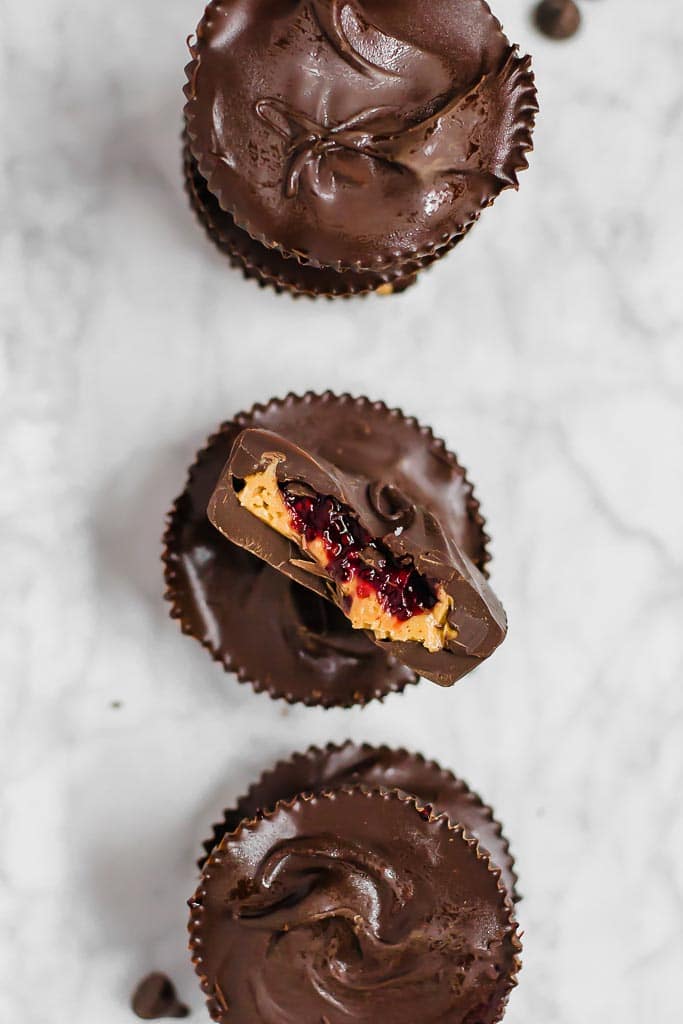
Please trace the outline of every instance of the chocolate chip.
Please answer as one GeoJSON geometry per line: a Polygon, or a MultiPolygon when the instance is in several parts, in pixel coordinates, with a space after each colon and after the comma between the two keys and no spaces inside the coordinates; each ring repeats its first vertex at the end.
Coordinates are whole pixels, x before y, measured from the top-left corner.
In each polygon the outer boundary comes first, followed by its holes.
{"type": "Polygon", "coordinates": [[[132,998],[131,1006],[136,1015],[142,1019],[149,1020],[156,1020],[164,1018],[186,1018],[189,1014],[189,1009],[179,1001],[172,981],[165,974],[158,972],[154,972],[145,977],[139,984],[132,998]]]}
{"type": "Polygon", "coordinates": [[[535,9],[534,20],[539,30],[549,37],[558,40],[570,38],[578,31],[581,23],[581,14],[575,0],[542,0],[535,9]]]}

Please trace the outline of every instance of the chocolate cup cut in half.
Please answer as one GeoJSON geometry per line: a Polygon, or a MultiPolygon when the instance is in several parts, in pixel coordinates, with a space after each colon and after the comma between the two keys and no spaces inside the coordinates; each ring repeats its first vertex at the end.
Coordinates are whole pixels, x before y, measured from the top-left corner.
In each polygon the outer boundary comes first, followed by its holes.
{"type": "Polygon", "coordinates": [[[359,472],[348,473],[271,431],[251,428],[239,435],[207,508],[210,521],[228,539],[268,562],[272,567],[338,605],[354,625],[413,671],[442,685],[451,685],[491,655],[507,634],[505,611],[481,573],[462,551],[430,506],[418,505],[398,489],[393,479],[377,480],[359,472]]]}
{"type": "Polygon", "coordinates": [[[208,6],[190,48],[192,60],[187,67],[185,121],[188,143],[199,172],[221,208],[252,238],[306,264],[343,273],[402,272],[403,267],[447,251],[504,189],[518,187],[518,172],[527,166],[537,104],[530,58],[518,55],[485,0],[301,0],[256,0],[248,5],[213,0],[208,6]]]}
{"type": "Polygon", "coordinates": [[[401,276],[348,271],[342,274],[330,269],[301,264],[297,259],[284,256],[278,249],[268,248],[249,236],[247,232],[237,226],[231,215],[223,210],[209,190],[206,182],[199,173],[196,163],[186,144],[184,152],[185,184],[192,208],[208,235],[221,252],[228,257],[232,265],[241,270],[247,279],[254,279],[263,286],[271,286],[278,292],[287,292],[296,297],[349,298],[373,293],[383,296],[403,292],[417,281],[417,271],[433,262],[430,258],[405,269],[401,276]]]}
{"type": "Polygon", "coordinates": [[[500,1020],[519,971],[521,947],[511,905],[496,870],[475,842],[444,816],[436,817],[405,794],[355,787],[345,788],[283,803],[257,821],[244,822],[234,834],[225,836],[206,864],[199,888],[190,902],[190,948],[211,1015],[221,1024],[251,1024],[256,1020],[279,1024],[294,1022],[425,1024],[494,1024],[500,1020]]]}
{"type": "Polygon", "coordinates": [[[421,806],[432,809],[435,814],[445,814],[453,825],[461,825],[469,835],[476,839],[493,864],[501,873],[501,880],[511,901],[517,902],[517,876],[509,844],[492,810],[462,781],[436,763],[401,749],[395,750],[385,746],[379,747],[348,741],[342,745],[330,744],[323,749],[314,747],[279,763],[260,778],[214,828],[212,836],[204,845],[205,855],[198,864],[201,869],[210,854],[226,835],[235,831],[245,819],[253,819],[282,802],[292,801],[299,794],[315,794],[349,785],[362,784],[372,788],[395,789],[415,798],[421,806]]]}
{"type": "Polygon", "coordinates": [[[388,466],[392,467],[392,484],[419,506],[430,503],[438,519],[445,523],[461,550],[485,574],[488,538],[473,489],[453,454],[424,426],[381,403],[329,393],[273,400],[225,423],[200,454],[190,472],[188,484],[170,512],[163,556],[171,616],[179,620],[183,632],[198,639],[224,667],[273,697],[325,707],[358,705],[403,689],[418,676],[350,623],[335,605],[223,537],[207,520],[207,506],[238,436],[247,427],[273,431],[331,461],[341,469],[381,480],[388,466]]]}

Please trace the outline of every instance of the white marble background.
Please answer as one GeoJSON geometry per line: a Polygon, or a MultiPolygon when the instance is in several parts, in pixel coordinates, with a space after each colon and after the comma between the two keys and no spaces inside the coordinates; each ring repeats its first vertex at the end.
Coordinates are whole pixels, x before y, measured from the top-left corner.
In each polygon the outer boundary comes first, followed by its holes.
{"type": "Polygon", "coordinates": [[[126,1024],[131,987],[148,968],[170,971],[201,1022],[206,1019],[185,950],[185,901],[193,888],[193,859],[212,819],[270,762],[294,748],[349,736],[416,747],[460,772],[494,804],[513,838],[522,881],[526,965],[506,1019],[511,1024],[671,1024],[679,1020],[683,946],[683,488],[681,170],[683,163],[683,18],[679,0],[585,2],[585,31],[561,46],[540,39],[528,22],[528,0],[497,0],[510,35],[534,52],[543,107],[532,165],[518,195],[506,194],[461,248],[403,298],[316,305],[264,293],[227,268],[196,227],[181,192],[178,147],[184,41],[201,14],[198,0],[0,1],[1,151],[0,388],[0,1022],[17,1024],[126,1024]],[[456,449],[474,477],[494,536],[493,579],[512,620],[507,644],[484,668],[449,692],[427,684],[364,712],[289,710],[234,684],[166,617],[159,560],[163,517],[200,442],[219,420],[275,392],[329,387],[381,397],[430,422],[456,449]]]}

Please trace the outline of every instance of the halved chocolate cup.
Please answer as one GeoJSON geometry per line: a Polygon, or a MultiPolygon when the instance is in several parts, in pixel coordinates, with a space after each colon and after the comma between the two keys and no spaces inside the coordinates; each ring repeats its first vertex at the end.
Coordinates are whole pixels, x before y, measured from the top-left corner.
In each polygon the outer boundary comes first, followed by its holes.
{"type": "Polygon", "coordinates": [[[286,701],[329,707],[362,704],[402,690],[418,677],[349,624],[337,608],[222,537],[209,522],[205,510],[236,438],[247,426],[273,430],[351,469],[363,453],[381,465],[401,466],[412,480],[417,495],[428,496],[451,521],[460,546],[485,575],[488,537],[472,487],[456,458],[426,427],[379,402],[328,392],[321,395],[288,396],[255,407],[223,425],[196,459],[184,491],[169,513],[163,557],[171,617],[178,619],[183,632],[198,639],[225,669],[235,671],[239,680],[286,701]]]}
{"type": "Polygon", "coordinates": [[[206,855],[198,862],[201,869],[210,854],[226,835],[235,831],[243,820],[255,818],[280,802],[290,801],[299,794],[314,794],[348,785],[363,784],[372,788],[395,789],[415,797],[422,806],[432,808],[435,814],[445,814],[452,824],[462,826],[468,834],[477,840],[501,874],[501,879],[511,900],[517,903],[517,876],[509,843],[491,808],[459,778],[436,763],[402,749],[395,750],[385,746],[360,745],[348,741],[341,745],[329,744],[323,749],[312,747],[303,754],[296,754],[265,772],[232,809],[226,810],[222,821],[214,826],[211,838],[203,844],[206,855]]]}
{"type": "Polygon", "coordinates": [[[481,573],[458,546],[451,517],[442,522],[432,505],[418,504],[410,480],[406,491],[400,487],[392,466],[383,467],[383,477],[375,479],[362,464],[349,473],[320,456],[271,431],[251,427],[239,435],[209,503],[208,518],[226,538],[268,562],[274,568],[334,603],[354,621],[353,608],[364,607],[360,619],[368,637],[411,669],[441,685],[451,685],[491,655],[507,635],[505,611],[481,573]],[[294,514],[285,501],[314,510],[322,565],[310,552],[303,535],[310,527],[301,523],[297,534],[291,534],[294,514]],[[364,598],[351,597],[356,585],[363,586],[364,598]],[[246,495],[258,505],[250,509],[246,495]],[[327,525],[318,523],[323,512],[327,525]],[[332,543],[330,529],[338,536],[332,543]]]}
{"type": "Polygon", "coordinates": [[[358,786],[293,798],[253,821],[245,821],[212,852],[190,906],[190,945],[193,961],[213,1019],[224,1024],[251,1024],[256,1020],[412,1024],[416,1023],[495,1024],[501,1019],[519,971],[521,944],[510,901],[490,860],[464,830],[397,790],[389,792],[358,786]]]}

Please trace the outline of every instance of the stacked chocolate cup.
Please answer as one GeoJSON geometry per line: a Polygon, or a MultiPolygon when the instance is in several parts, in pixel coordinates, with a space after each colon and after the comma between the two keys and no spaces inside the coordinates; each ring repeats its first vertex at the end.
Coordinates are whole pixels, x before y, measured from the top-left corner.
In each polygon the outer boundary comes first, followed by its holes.
{"type": "Polygon", "coordinates": [[[330,297],[401,292],[414,283],[419,272],[451,250],[504,189],[517,187],[517,173],[526,167],[537,104],[529,57],[519,56],[484,0],[362,0],[258,0],[247,5],[229,0],[210,2],[190,46],[185,109],[185,180],[192,205],[212,240],[246,276],[294,294],[330,297]]]}
{"type": "Polygon", "coordinates": [[[212,1018],[224,1024],[255,1022],[324,1021],[330,1024],[384,1020],[397,1024],[445,1021],[493,1024],[502,1018],[510,991],[517,983],[521,945],[513,912],[516,878],[509,846],[491,810],[465,784],[435,764],[406,751],[350,744],[310,750],[267,772],[233,810],[227,811],[205,847],[201,881],[190,903],[190,948],[212,1018]]]}

